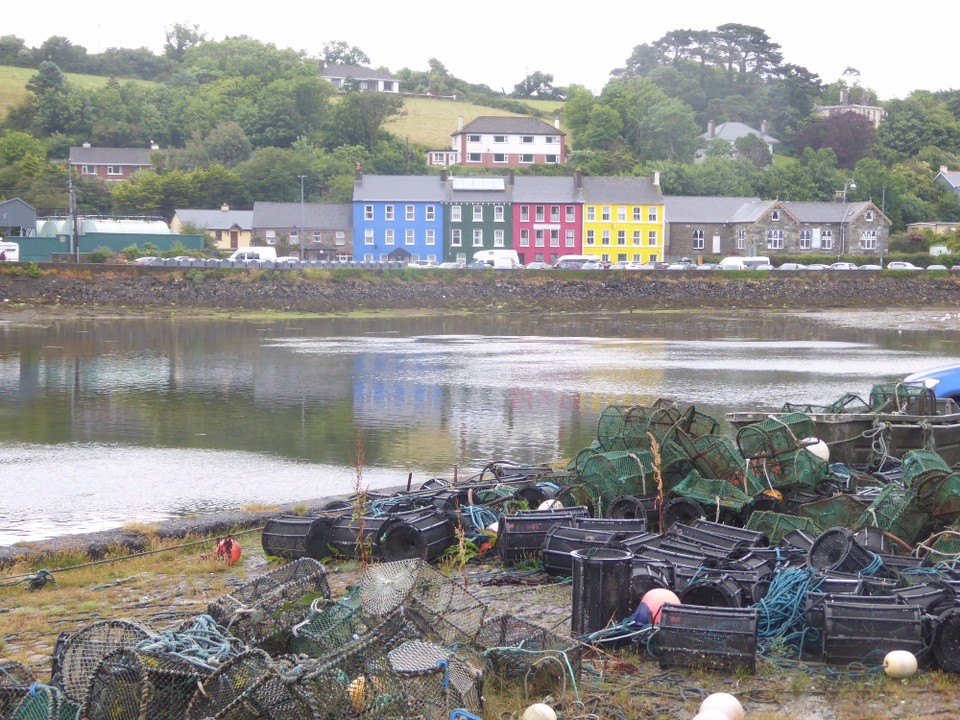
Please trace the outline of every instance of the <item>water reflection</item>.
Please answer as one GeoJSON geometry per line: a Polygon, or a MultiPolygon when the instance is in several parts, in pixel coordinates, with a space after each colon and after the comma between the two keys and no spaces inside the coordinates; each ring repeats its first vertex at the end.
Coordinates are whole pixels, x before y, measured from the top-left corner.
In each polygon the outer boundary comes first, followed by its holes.
{"type": "Polygon", "coordinates": [[[86,320],[55,322],[43,327],[0,326],[0,489],[5,499],[0,515],[0,543],[257,502],[284,502],[350,490],[361,467],[362,481],[374,487],[401,484],[412,471],[416,483],[436,474],[468,473],[493,458],[536,463],[572,456],[594,438],[598,413],[611,403],[647,404],[662,396],[680,399],[715,417],[732,410],[772,410],[787,402],[827,403],[850,391],[867,394],[872,383],[900,377],[918,368],[951,360],[960,338],[956,332],[904,333],[891,330],[845,330],[776,315],[682,314],[571,315],[309,320],[266,322],[195,320],[86,320]]]}

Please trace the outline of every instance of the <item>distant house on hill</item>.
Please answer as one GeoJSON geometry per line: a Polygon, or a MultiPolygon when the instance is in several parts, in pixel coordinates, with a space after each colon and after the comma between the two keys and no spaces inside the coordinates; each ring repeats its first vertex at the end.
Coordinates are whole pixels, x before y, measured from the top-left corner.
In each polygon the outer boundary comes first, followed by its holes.
{"type": "Polygon", "coordinates": [[[934,183],[942,189],[951,192],[960,199],[960,171],[950,171],[947,166],[941,166],[938,174],[935,178],[934,183]]]}
{"type": "MultiPolygon", "coordinates": [[[[767,133],[767,122],[763,121],[759,130],[740,122],[726,122],[716,125],[712,120],[707,123],[707,131],[700,136],[705,142],[708,147],[710,143],[720,140],[728,142],[732,145],[739,139],[749,135],[753,135],[765,141],[772,156],[775,146],[781,142],[767,133]]],[[[702,160],[706,155],[706,150],[697,150],[695,160],[702,160]]]]}
{"type": "Polygon", "coordinates": [[[552,125],[538,118],[510,116],[481,116],[464,125],[463,116],[459,116],[457,132],[452,133],[451,151],[427,151],[427,161],[429,165],[462,165],[486,167],[520,167],[536,163],[545,164],[562,164],[566,162],[565,133],[559,129],[559,118],[552,125]]]}
{"type": "Polygon", "coordinates": [[[841,88],[841,103],[838,105],[832,105],[816,106],[815,111],[824,118],[842,114],[848,112],[852,112],[866,118],[873,124],[874,128],[878,128],[886,113],[883,108],[876,106],[849,103],[849,88],[841,88]]]}
{"type": "Polygon", "coordinates": [[[201,230],[210,238],[218,249],[234,249],[251,246],[253,210],[233,210],[225,203],[220,209],[176,209],[170,224],[171,230],[179,233],[184,226],[192,226],[201,230]]]}
{"type": "Polygon", "coordinates": [[[152,168],[151,152],[159,149],[157,145],[153,145],[149,148],[114,148],[92,147],[88,142],[79,147],[70,147],[69,165],[84,177],[97,177],[106,181],[124,181],[129,179],[138,171],[152,168]]]}
{"type": "Polygon", "coordinates": [[[333,83],[339,89],[349,89],[353,87],[358,90],[367,91],[377,91],[387,93],[399,93],[399,79],[391,74],[359,65],[350,65],[332,64],[323,68],[320,72],[321,76],[333,83]]]}

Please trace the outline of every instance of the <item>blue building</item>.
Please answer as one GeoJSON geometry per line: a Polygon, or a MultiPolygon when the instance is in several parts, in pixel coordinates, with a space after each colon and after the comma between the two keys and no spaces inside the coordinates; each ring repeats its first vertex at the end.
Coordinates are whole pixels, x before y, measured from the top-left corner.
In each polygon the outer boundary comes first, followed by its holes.
{"type": "Polygon", "coordinates": [[[364,176],[359,167],[356,173],[353,199],[354,259],[366,261],[401,261],[422,260],[443,261],[443,215],[444,183],[439,176],[364,176]]]}

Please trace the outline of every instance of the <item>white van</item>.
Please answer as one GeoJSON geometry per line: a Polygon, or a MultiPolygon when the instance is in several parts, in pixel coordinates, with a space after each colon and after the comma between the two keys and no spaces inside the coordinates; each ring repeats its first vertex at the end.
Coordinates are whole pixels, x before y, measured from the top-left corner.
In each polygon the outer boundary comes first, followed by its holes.
{"type": "Polygon", "coordinates": [[[564,267],[564,263],[576,263],[581,265],[586,262],[600,260],[599,256],[593,255],[585,255],[567,254],[559,256],[553,264],[553,269],[560,269],[564,267]]]}
{"type": "Polygon", "coordinates": [[[488,250],[480,250],[475,253],[473,257],[474,261],[480,261],[485,263],[495,269],[522,269],[523,265],[520,262],[518,254],[516,250],[508,249],[492,249],[488,250]]]}
{"type": "Polygon", "coordinates": [[[268,260],[273,261],[277,260],[276,248],[271,246],[249,246],[251,247],[239,248],[232,253],[227,260],[236,261],[247,262],[268,260]]]}
{"type": "Polygon", "coordinates": [[[744,257],[736,256],[722,258],[719,264],[719,269],[724,270],[741,270],[768,269],[771,265],[769,256],[748,256],[744,257]]]}
{"type": "Polygon", "coordinates": [[[18,262],[20,250],[19,244],[15,242],[5,241],[0,241],[0,261],[18,262]]]}

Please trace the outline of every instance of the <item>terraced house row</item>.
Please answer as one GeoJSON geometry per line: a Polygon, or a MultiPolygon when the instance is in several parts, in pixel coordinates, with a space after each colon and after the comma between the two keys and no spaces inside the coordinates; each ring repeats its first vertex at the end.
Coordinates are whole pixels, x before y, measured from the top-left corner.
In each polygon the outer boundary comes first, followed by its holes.
{"type": "Polygon", "coordinates": [[[664,203],[657,172],[650,177],[587,177],[578,172],[566,177],[516,176],[512,173],[502,177],[454,177],[446,171],[430,176],[399,176],[365,175],[357,169],[353,200],[353,255],[356,260],[381,261],[410,259],[469,262],[477,251],[488,249],[515,249],[522,263],[552,261],[565,254],[595,255],[600,260],[658,261],[664,257],[664,203]]]}

